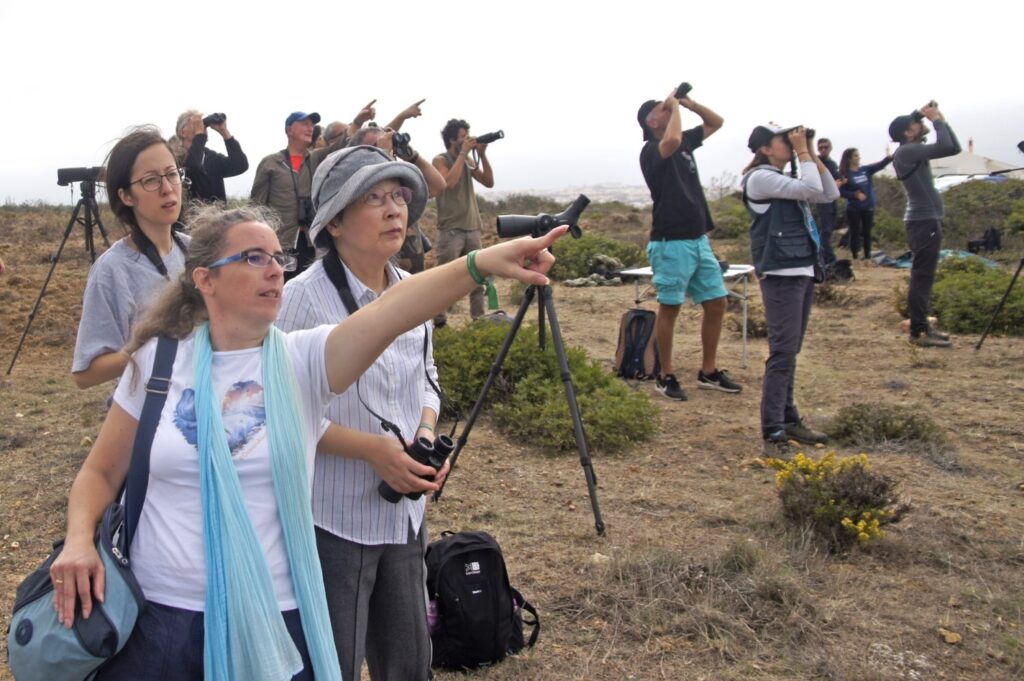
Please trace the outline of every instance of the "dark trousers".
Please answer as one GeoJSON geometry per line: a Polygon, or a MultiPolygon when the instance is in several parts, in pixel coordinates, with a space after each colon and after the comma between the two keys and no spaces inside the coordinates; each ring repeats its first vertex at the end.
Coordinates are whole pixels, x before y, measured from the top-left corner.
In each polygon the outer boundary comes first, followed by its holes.
{"type": "MultiPolygon", "coordinates": [[[[204,613],[148,602],[124,648],[99,671],[94,681],[201,681],[204,677],[204,613]]],[[[313,681],[314,677],[298,609],[282,613],[287,628],[303,661],[303,671],[293,677],[292,681],[313,681]]]]}
{"type": "Polygon", "coordinates": [[[846,211],[849,231],[849,244],[853,259],[857,257],[863,243],[864,259],[869,259],[871,255],[871,233],[874,223],[874,210],[864,210],[860,211],[846,211]]]}
{"type": "Polygon", "coordinates": [[[364,657],[373,681],[425,681],[430,675],[431,646],[426,617],[426,570],[423,557],[426,549],[426,527],[424,523],[417,537],[410,527],[408,541],[404,544],[364,545],[346,540],[317,527],[316,538],[324,577],[326,594],[336,648],[341,662],[343,680],[359,679],[364,657]]]}
{"type": "Polygon", "coordinates": [[[794,401],[794,382],[797,356],[800,351],[807,326],[813,300],[814,282],[812,277],[800,276],[778,276],[768,275],[760,280],[760,284],[768,331],[769,355],[765,365],[761,407],[762,436],[766,437],[771,434],[783,429],[785,424],[800,421],[800,415],[794,401]]]}
{"type": "Polygon", "coordinates": [[[819,232],[821,242],[822,252],[825,264],[830,264],[834,262],[836,258],[832,245],[832,238],[836,225],[837,216],[836,213],[836,208],[834,203],[828,203],[815,205],[817,215],[816,220],[819,232]]]}
{"type": "Polygon", "coordinates": [[[927,332],[930,299],[941,248],[942,226],[941,220],[932,219],[906,221],[908,244],[913,256],[911,273],[908,291],[908,305],[910,321],[910,332],[913,337],[927,332]]]}

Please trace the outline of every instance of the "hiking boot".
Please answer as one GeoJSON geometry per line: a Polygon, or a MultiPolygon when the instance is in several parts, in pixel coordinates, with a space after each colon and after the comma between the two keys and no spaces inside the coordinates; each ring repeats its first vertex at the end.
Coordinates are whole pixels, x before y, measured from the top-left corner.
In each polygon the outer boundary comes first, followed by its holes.
{"type": "Polygon", "coordinates": [[[785,435],[789,438],[805,444],[822,444],[828,442],[828,436],[823,432],[815,430],[805,425],[802,420],[784,424],[784,429],[785,435]]]}
{"type": "Polygon", "coordinates": [[[937,347],[947,348],[952,347],[952,343],[948,336],[944,339],[935,334],[945,335],[940,332],[932,333],[930,329],[928,333],[915,335],[911,335],[909,339],[910,344],[920,347],[937,347]]]}
{"type": "Polygon", "coordinates": [[[762,455],[767,458],[773,458],[787,461],[791,459],[794,453],[794,449],[790,443],[785,431],[780,430],[765,437],[763,441],[762,450],[762,455]]]}
{"type": "Polygon", "coordinates": [[[729,378],[726,371],[717,369],[709,374],[705,374],[702,370],[698,372],[697,382],[700,389],[718,390],[728,393],[740,393],[743,387],[736,383],[729,378]]]}
{"type": "Polygon", "coordinates": [[[664,376],[657,376],[655,384],[657,390],[669,399],[684,401],[688,399],[680,385],[674,374],[668,374],[664,376]]]}
{"type": "Polygon", "coordinates": [[[930,323],[926,335],[934,339],[937,339],[943,341],[950,341],[951,339],[950,335],[946,333],[941,331],[932,325],[930,323]]]}

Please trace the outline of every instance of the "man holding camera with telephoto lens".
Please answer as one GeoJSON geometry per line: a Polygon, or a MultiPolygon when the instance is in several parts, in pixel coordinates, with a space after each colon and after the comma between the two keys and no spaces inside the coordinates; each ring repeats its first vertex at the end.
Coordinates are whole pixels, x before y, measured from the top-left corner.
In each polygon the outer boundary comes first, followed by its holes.
{"type": "MultiPolygon", "coordinates": [[[[344,147],[348,138],[346,134],[338,135],[330,145],[319,149],[312,149],[313,128],[320,120],[320,114],[295,111],[288,116],[284,125],[288,147],[263,158],[257,168],[250,196],[252,201],[272,208],[281,220],[278,235],[282,247],[299,259],[295,271],[285,273],[286,281],[298,275],[315,261],[315,249],[308,237],[308,229],[312,222],[314,213],[311,197],[313,175],[319,163],[331,153],[344,147]]],[[[374,99],[358,113],[348,130],[356,130],[375,116],[374,99]]]]}
{"type": "Polygon", "coordinates": [[[205,117],[197,110],[189,110],[179,115],[176,124],[176,132],[183,156],[179,161],[191,183],[188,187],[190,198],[205,202],[226,201],[225,178],[237,176],[247,171],[249,166],[248,160],[236,138],[228,130],[224,113],[215,113],[205,117]],[[215,129],[223,139],[227,155],[208,149],[208,128],[215,129]]]}
{"type": "Polygon", "coordinates": [[[698,388],[738,393],[742,388],[716,367],[717,351],[726,305],[727,292],[721,267],[710,246],[707,234],[714,227],[693,154],[706,138],[721,128],[724,119],[716,113],[688,97],[689,85],[684,83],[661,102],[650,100],[641,105],[637,115],[645,143],[640,155],[640,165],[653,201],[652,227],[647,252],[653,271],[658,303],[655,330],[661,373],[656,379],[656,388],[669,399],[683,400],[687,398],[674,373],[672,354],[675,323],[686,295],[703,307],[701,336],[703,352],[702,368],[697,373],[698,388]],[[681,124],[681,106],[700,116],[702,124],[683,132],[681,124]]]}
{"type": "MultiPolygon", "coordinates": [[[[445,180],[446,188],[437,198],[438,243],[436,256],[438,264],[447,263],[480,248],[482,224],[473,183],[474,179],[488,189],[494,186],[493,171],[486,153],[487,144],[479,144],[475,138],[469,135],[469,123],[460,119],[450,119],[441,132],[446,151],[433,159],[432,164],[445,180]],[[475,151],[478,163],[469,158],[470,153],[475,151]]],[[[470,295],[470,312],[472,320],[484,315],[484,289],[477,286],[470,295]]],[[[435,318],[435,326],[442,327],[447,321],[447,314],[442,314],[435,318]]]]}
{"type": "Polygon", "coordinates": [[[950,336],[930,326],[928,319],[931,292],[940,253],[944,207],[943,200],[935,187],[929,160],[955,155],[961,151],[960,143],[940,112],[936,102],[932,101],[911,114],[895,117],[889,127],[890,139],[900,144],[893,156],[893,167],[904,188],[907,204],[904,220],[906,227],[909,247],[913,256],[908,295],[908,305],[910,321],[910,343],[922,347],[952,347],[950,336]],[[937,140],[931,144],[924,144],[925,137],[930,131],[922,119],[928,119],[934,126],[937,140]]]}

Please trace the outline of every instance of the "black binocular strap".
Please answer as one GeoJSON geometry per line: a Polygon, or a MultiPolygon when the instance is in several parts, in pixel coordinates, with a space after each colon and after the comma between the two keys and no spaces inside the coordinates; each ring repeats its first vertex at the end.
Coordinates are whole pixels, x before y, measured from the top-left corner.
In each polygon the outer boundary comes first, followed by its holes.
{"type": "MultiPolygon", "coordinates": [[[[152,241],[140,230],[131,230],[131,237],[137,248],[151,263],[163,277],[170,279],[169,275],[163,260],[152,241]]],[[[183,228],[181,224],[176,222],[172,226],[171,235],[173,242],[181,249],[183,253],[187,254],[187,248],[178,234],[178,231],[183,228]]]]}
{"type": "MultiPolygon", "coordinates": [[[[350,289],[344,266],[336,251],[332,248],[322,259],[325,272],[338,293],[343,305],[350,316],[360,309],[350,289]]],[[[425,369],[425,375],[428,383],[442,402],[452,413],[456,414],[456,422],[453,426],[451,436],[453,436],[459,419],[458,411],[425,369]]],[[[401,438],[396,425],[385,419],[373,411],[363,400],[359,391],[359,379],[356,383],[357,397],[366,409],[376,418],[381,420],[382,428],[393,432],[401,438]]],[[[423,346],[422,347],[424,366],[426,366],[429,330],[428,325],[424,324],[423,346]]]]}
{"type": "Polygon", "coordinates": [[[152,371],[145,387],[146,394],[135,437],[131,461],[127,476],[122,488],[125,511],[125,551],[130,551],[131,542],[140,517],[147,491],[152,443],[169,390],[178,340],[170,337],[160,336],[157,342],[156,354],[152,371]]]}

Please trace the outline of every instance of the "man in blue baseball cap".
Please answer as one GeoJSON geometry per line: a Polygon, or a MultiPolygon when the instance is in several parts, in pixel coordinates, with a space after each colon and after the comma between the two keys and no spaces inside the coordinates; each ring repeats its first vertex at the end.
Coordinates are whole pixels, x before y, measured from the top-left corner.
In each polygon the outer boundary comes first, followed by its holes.
{"type": "MultiPolygon", "coordinates": [[[[319,149],[312,149],[313,127],[322,120],[318,112],[294,111],[284,120],[288,147],[263,158],[257,167],[250,197],[252,201],[272,208],[281,220],[278,236],[283,248],[299,259],[296,271],[286,273],[286,279],[297,276],[315,260],[315,250],[307,232],[315,214],[311,198],[312,178],[317,166],[330,153],[344,147],[348,139],[348,134],[339,135],[329,146],[319,149]]],[[[375,116],[374,100],[361,109],[349,127],[349,131],[358,129],[361,125],[375,116]]]]}

